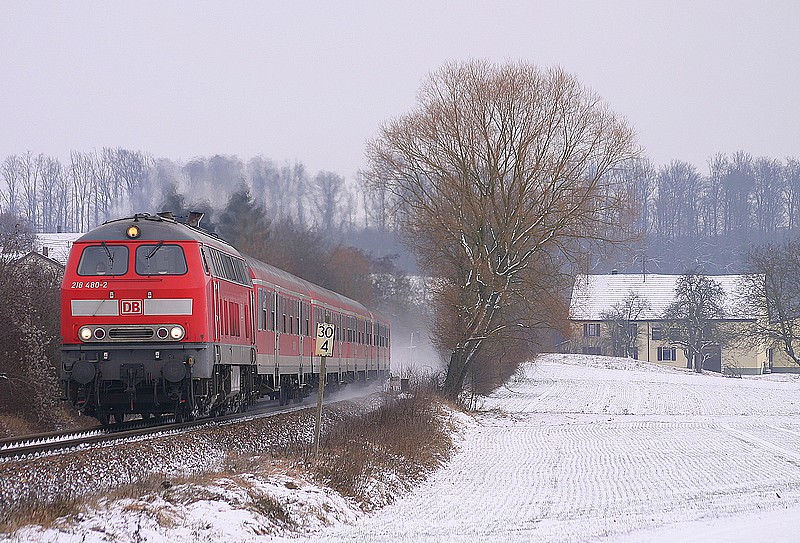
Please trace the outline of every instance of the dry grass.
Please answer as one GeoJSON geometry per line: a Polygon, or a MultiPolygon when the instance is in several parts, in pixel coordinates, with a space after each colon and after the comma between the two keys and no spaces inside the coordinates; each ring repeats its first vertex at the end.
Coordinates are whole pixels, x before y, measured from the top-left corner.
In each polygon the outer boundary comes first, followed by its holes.
{"type": "Polygon", "coordinates": [[[25,526],[36,525],[46,528],[53,527],[58,519],[73,517],[83,511],[84,503],[74,498],[61,497],[51,501],[44,501],[32,500],[13,504],[0,510],[0,533],[12,533],[25,526]]]}
{"type": "Polygon", "coordinates": [[[436,397],[422,390],[414,394],[393,399],[373,412],[343,421],[327,432],[323,440],[319,459],[312,464],[312,472],[320,480],[344,496],[352,497],[368,508],[372,507],[370,492],[372,485],[388,478],[398,479],[410,485],[419,480],[446,460],[452,448],[451,429],[444,423],[441,405],[436,397]]]}
{"type": "Polygon", "coordinates": [[[31,435],[40,432],[40,430],[36,424],[19,416],[11,414],[0,414],[0,438],[10,438],[16,436],[31,435]]]}

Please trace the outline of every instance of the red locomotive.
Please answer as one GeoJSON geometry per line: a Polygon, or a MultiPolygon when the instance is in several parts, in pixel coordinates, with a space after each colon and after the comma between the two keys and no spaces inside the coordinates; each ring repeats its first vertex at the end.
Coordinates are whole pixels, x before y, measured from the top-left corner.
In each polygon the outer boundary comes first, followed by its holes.
{"type": "Polygon", "coordinates": [[[320,359],[314,356],[316,323],[328,321],[335,325],[334,356],[327,358],[326,381],[332,386],[383,378],[388,373],[390,360],[390,326],[386,319],[357,302],[239,253],[233,246],[199,228],[200,214],[191,214],[188,224],[179,223],[167,214],[140,214],[106,223],[80,237],[72,247],[62,286],[62,351],[61,378],[63,395],[78,409],[106,424],[122,421],[127,414],[155,415],[174,414],[179,420],[244,410],[259,397],[270,396],[284,404],[300,397],[318,386],[320,359]]]}

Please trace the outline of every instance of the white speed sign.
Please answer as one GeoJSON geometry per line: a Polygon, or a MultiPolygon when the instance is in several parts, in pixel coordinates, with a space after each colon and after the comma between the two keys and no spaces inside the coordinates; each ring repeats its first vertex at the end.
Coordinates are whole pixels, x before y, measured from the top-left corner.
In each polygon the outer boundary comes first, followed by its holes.
{"type": "Polygon", "coordinates": [[[316,330],[316,344],[315,355],[329,357],[334,355],[334,325],[329,323],[317,323],[316,330]]]}

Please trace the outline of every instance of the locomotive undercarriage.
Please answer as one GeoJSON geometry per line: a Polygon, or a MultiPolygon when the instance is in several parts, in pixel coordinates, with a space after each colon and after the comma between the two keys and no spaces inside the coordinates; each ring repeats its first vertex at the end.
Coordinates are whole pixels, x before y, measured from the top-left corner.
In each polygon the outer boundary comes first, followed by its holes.
{"type": "Polygon", "coordinates": [[[158,348],[138,346],[110,349],[87,349],[65,350],[62,360],[62,376],[63,396],[86,415],[94,416],[104,425],[123,421],[126,416],[137,414],[146,419],[155,416],[173,416],[179,421],[244,411],[257,399],[255,367],[250,365],[213,364],[206,346],[182,346],[178,348],[158,348]]]}

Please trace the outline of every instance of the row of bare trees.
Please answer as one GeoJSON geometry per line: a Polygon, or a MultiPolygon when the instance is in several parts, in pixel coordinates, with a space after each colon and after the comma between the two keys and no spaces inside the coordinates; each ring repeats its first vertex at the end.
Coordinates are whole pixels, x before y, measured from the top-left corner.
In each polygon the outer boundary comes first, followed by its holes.
{"type": "Polygon", "coordinates": [[[677,160],[656,169],[646,165],[640,171],[635,182],[639,184],[641,196],[640,221],[642,230],[662,239],[709,237],[713,238],[732,234],[763,238],[782,229],[794,231],[800,226],[800,161],[790,157],[784,161],[767,157],[754,157],[741,151],[729,156],[719,154],[709,161],[707,174],[703,174],[693,165],[677,160]]]}
{"type": "Polygon", "coordinates": [[[59,159],[41,154],[35,155],[31,152],[6,157],[0,165],[0,211],[22,218],[38,231],[51,232],[62,230],[83,231],[147,199],[149,191],[149,176],[152,160],[147,154],[120,149],[103,148],[101,152],[71,152],[69,164],[63,164],[59,159]]]}
{"type": "Polygon", "coordinates": [[[235,156],[196,157],[183,164],[164,159],[155,159],[146,153],[121,149],[104,148],[93,152],[72,152],[67,164],[54,157],[29,152],[6,157],[0,164],[0,211],[22,218],[37,232],[85,231],[109,219],[134,212],[161,211],[160,206],[180,194],[190,206],[206,210],[220,209],[228,197],[244,185],[274,221],[290,221],[301,226],[326,231],[362,228],[388,229],[385,196],[366,193],[361,184],[348,182],[340,175],[325,170],[312,176],[301,163],[279,164],[260,156],[245,162],[235,156]]]}

